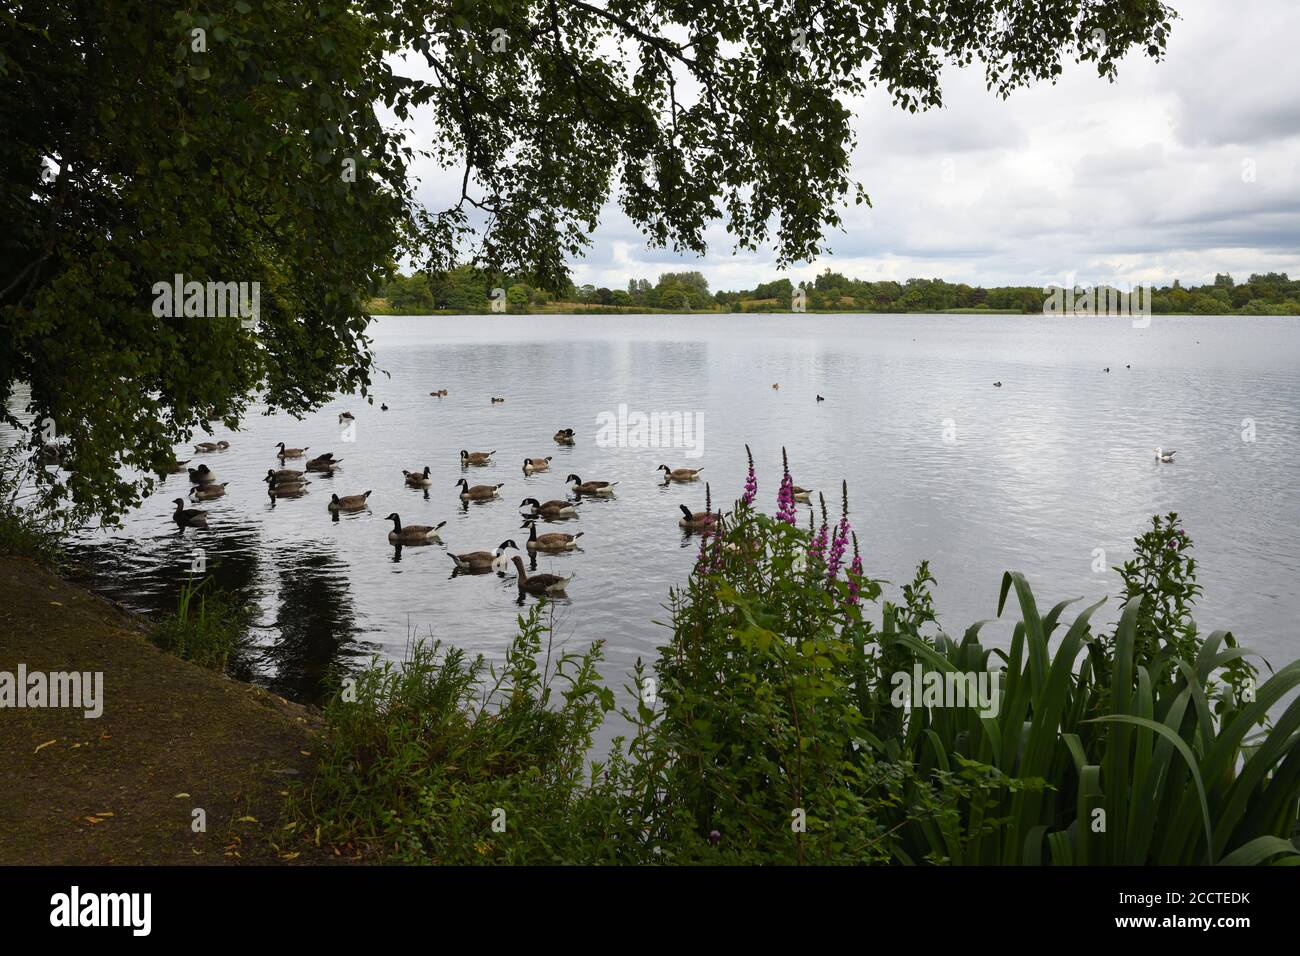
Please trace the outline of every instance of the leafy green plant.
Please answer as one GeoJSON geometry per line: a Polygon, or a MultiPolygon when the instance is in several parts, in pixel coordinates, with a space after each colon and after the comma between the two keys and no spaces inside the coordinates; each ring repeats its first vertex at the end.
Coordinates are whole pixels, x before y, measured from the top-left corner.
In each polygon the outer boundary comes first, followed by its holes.
{"type": "Polygon", "coordinates": [[[247,626],[247,613],[223,594],[203,591],[211,579],[205,579],[196,584],[191,578],[182,584],[176,613],[156,623],[150,637],[158,647],[183,659],[213,670],[224,670],[228,662],[241,646],[247,626]]]}
{"type": "Polygon", "coordinates": [[[76,523],[75,516],[56,507],[50,497],[31,487],[28,470],[33,466],[21,446],[11,446],[0,453],[0,553],[22,556],[47,566],[57,566],[62,558],[61,545],[76,523]]]}
{"type": "Polygon", "coordinates": [[[403,862],[466,863],[608,862],[627,841],[628,823],[620,813],[613,782],[624,771],[621,759],[588,767],[587,756],[595,729],[613,705],[613,693],[598,681],[599,643],[580,654],[565,652],[552,659],[551,628],[543,621],[543,603],[519,619],[519,630],[500,669],[438,642],[413,641],[404,663],[375,663],[336,695],[324,711],[329,731],[315,778],[293,799],[293,829],[316,840],[403,862]]]}

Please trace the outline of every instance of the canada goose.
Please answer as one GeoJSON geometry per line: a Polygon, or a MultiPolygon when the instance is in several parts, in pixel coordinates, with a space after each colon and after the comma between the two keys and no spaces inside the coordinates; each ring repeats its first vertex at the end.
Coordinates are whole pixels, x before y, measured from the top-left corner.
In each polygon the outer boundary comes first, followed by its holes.
{"type": "Polygon", "coordinates": [[[491,456],[495,454],[495,450],[488,452],[472,452],[462,449],[460,453],[461,461],[463,465],[474,465],[478,466],[490,464],[491,456]]]}
{"type": "Polygon", "coordinates": [[[327,507],[330,512],[355,512],[363,510],[367,507],[367,500],[372,492],[368,490],[364,494],[341,497],[337,494],[333,494],[327,507]]]}
{"type": "Polygon", "coordinates": [[[699,473],[703,469],[691,469],[687,468],[669,469],[668,466],[662,464],[655,470],[662,470],[665,474],[665,483],[670,481],[679,482],[697,481],[699,473]]]}
{"type": "Polygon", "coordinates": [[[1002,387],[1003,382],[999,381],[995,381],[992,386],[998,388],[1002,387]]]}
{"type": "Polygon", "coordinates": [[[579,495],[586,495],[591,496],[598,495],[605,496],[612,495],[614,488],[619,482],[597,481],[584,482],[575,474],[570,474],[566,479],[566,483],[572,483],[574,492],[579,495]]]}
{"type": "Polygon", "coordinates": [[[173,457],[167,469],[168,474],[174,474],[186,471],[189,463],[192,459],[182,460],[177,460],[173,457]]]}
{"type": "Polygon", "coordinates": [[[1176,451],[1173,450],[1165,451],[1158,447],[1154,449],[1158,461],[1163,462],[1173,462],[1176,451]]]}
{"type": "Polygon", "coordinates": [[[709,511],[692,513],[685,504],[678,506],[684,516],[679,522],[679,526],[688,530],[701,530],[710,526],[717,520],[717,516],[709,511]]]}
{"type": "Polygon", "coordinates": [[[222,440],[214,443],[210,442],[203,442],[195,445],[195,451],[202,453],[213,453],[225,451],[230,447],[228,441],[222,440]]]}
{"type": "Polygon", "coordinates": [[[382,403],[381,406],[381,411],[387,412],[389,409],[386,403],[382,403]]]}
{"type": "Polygon", "coordinates": [[[545,573],[529,576],[526,571],[521,556],[515,555],[512,560],[517,570],[517,583],[520,592],[527,592],[537,594],[563,594],[566,586],[573,579],[573,575],[563,577],[553,574],[545,573]]]}
{"type": "Polygon", "coordinates": [[[474,500],[479,501],[492,499],[499,496],[499,489],[505,484],[489,485],[481,485],[469,486],[467,480],[462,478],[455,485],[461,488],[460,497],[463,501],[474,500]]]}
{"type": "Polygon", "coordinates": [[[289,458],[296,458],[303,457],[304,453],[308,450],[308,447],[300,448],[286,448],[285,443],[281,442],[276,444],[279,449],[278,457],[282,459],[289,458]]]}
{"type": "Polygon", "coordinates": [[[38,460],[41,466],[57,466],[61,465],[63,456],[63,450],[60,446],[47,444],[42,445],[38,453],[38,460]]]}
{"type": "Polygon", "coordinates": [[[294,497],[301,495],[307,490],[307,482],[300,480],[292,480],[282,481],[271,476],[264,480],[268,483],[268,495],[273,498],[294,497]]]}
{"type": "Polygon", "coordinates": [[[346,421],[354,421],[354,415],[348,411],[344,411],[339,415],[338,420],[340,424],[346,421]]]}
{"type": "Polygon", "coordinates": [[[1106,367],[1102,370],[1106,373],[1108,373],[1110,372],[1110,368],[1108,367],[1106,367]]]}
{"type": "Polygon", "coordinates": [[[824,402],[825,398],[819,394],[817,395],[816,396],[816,401],[819,402],[824,402]]]}
{"type": "Polygon", "coordinates": [[[437,532],[447,523],[444,521],[435,526],[412,525],[402,526],[398,513],[392,513],[384,519],[394,521],[394,529],[388,533],[388,539],[390,543],[399,544],[414,544],[441,543],[441,539],[437,532]]]}
{"type": "Polygon", "coordinates": [[[773,383],[771,387],[772,387],[773,390],[779,390],[780,386],[779,383],[773,383]]]}
{"type": "Polygon", "coordinates": [[[185,503],[183,499],[178,498],[173,501],[176,507],[172,517],[174,521],[182,527],[207,528],[206,512],[201,510],[187,509],[183,507],[185,503]]]}
{"type": "Polygon", "coordinates": [[[195,468],[188,468],[191,483],[200,485],[215,482],[216,478],[215,473],[205,464],[201,464],[195,468]]]}
{"type": "Polygon", "coordinates": [[[283,489],[293,486],[305,486],[310,484],[310,480],[304,477],[302,472],[297,472],[290,470],[284,469],[282,470],[268,470],[268,475],[262,480],[270,485],[274,485],[283,489]]]}
{"type": "Polygon", "coordinates": [[[549,463],[553,459],[549,456],[545,458],[525,458],[523,466],[523,470],[526,475],[549,470],[549,463]]]}
{"type": "Polygon", "coordinates": [[[497,404],[504,403],[505,400],[504,397],[490,397],[490,403],[497,404]]]}
{"type": "Polygon", "coordinates": [[[430,470],[430,466],[425,466],[422,472],[411,472],[403,470],[405,482],[408,486],[420,488],[431,486],[430,470]]]}
{"type": "Polygon", "coordinates": [[[793,500],[805,502],[809,501],[813,489],[806,489],[793,484],[791,488],[793,500]]]}
{"type": "Polygon", "coordinates": [[[430,392],[431,396],[440,398],[446,396],[449,390],[443,389],[439,390],[430,392]]]}
{"type": "Polygon", "coordinates": [[[342,459],[334,459],[332,453],[327,453],[310,460],[306,463],[305,468],[308,471],[323,472],[331,472],[340,466],[342,459]]]}
{"type": "Polygon", "coordinates": [[[192,489],[191,494],[196,500],[211,500],[224,496],[227,483],[218,484],[214,483],[206,483],[208,484],[197,485],[192,489]]]}
{"type": "Polygon", "coordinates": [[[549,517],[572,516],[577,514],[577,506],[567,501],[561,500],[552,500],[541,503],[535,498],[529,497],[522,500],[520,507],[531,505],[533,517],[542,516],[549,517]]]}
{"type": "Polygon", "coordinates": [[[574,430],[570,428],[558,430],[553,437],[556,442],[563,445],[575,445],[574,430]]]}
{"type": "Polygon", "coordinates": [[[529,551],[538,550],[552,552],[574,550],[577,546],[577,539],[583,536],[584,532],[579,532],[573,535],[555,532],[538,535],[536,531],[536,522],[532,519],[526,519],[520,527],[530,529],[530,536],[526,546],[529,551]]]}
{"type": "Polygon", "coordinates": [[[518,550],[518,546],[513,539],[507,539],[492,551],[480,551],[449,555],[458,570],[465,572],[482,573],[490,570],[500,572],[504,570],[508,563],[503,553],[507,548],[518,550]]]}

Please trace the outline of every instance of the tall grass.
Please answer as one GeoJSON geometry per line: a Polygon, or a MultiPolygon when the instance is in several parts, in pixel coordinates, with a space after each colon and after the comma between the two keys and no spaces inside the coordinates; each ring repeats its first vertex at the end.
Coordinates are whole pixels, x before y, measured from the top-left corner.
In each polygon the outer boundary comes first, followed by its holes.
{"type": "Polygon", "coordinates": [[[156,623],[151,633],[151,639],[161,649],[200,666],[215,670],[223,670],[242,645],[248,622],[247,612],[226,596],[209,589],[210,578],[195,583],[192,578],[181,584],[176,613],[156,623]]]}

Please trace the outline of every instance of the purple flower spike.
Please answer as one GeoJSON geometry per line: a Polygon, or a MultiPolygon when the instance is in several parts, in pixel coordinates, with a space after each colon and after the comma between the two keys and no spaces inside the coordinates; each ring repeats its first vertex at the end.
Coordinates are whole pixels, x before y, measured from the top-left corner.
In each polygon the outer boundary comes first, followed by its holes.
{"type": "Polygon", "coordinates": [[[832,540],[830,555],[828,561],[828,581],[834,581],[838,574],[843,558],[851,531],[847,516],[842,516],[832,540]]]}
{"type": "Polygon", "coordinates": [[[855,607],[859,602],[859,578],[863,570],[860,556],[855,555],[850,567],[848,604],[855,607]]]}
{"type": "Polygon", "coordinates": [[[793,526],[796,522],[796,513],[793,489],[793,481],[788,472],[783,477],[777,499],[778,510],[777,519],[793,526]]]}

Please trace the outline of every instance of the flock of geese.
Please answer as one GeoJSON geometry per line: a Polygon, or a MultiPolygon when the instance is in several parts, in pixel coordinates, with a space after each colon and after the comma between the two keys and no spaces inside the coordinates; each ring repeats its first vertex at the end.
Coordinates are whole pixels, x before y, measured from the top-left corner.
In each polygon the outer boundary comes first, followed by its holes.
{"type": "MultiPolygon", "coordinates": [[[[520,594],[564,596],[573,574],[529,573],[519,552],[557,554],[575,550],[584,533],[538,532],[536,522],[577,518],[583,497],[612,498],[619,481],[585,480],[571,472],[565,480],[575,499],[542,500],[526,496],[520,503],[522,522],[519,529],[529,532],[522,550],[512,537],[502,541],[495,549],[449,554],[457,574],[507,573],[513,563],[520,594]]],[[[299,497],[307,492],[311,473],[332,476],[343,462],[328,452],[307,459],[309,447],[289,447],[282,441],[275,445],[279,467],[268,468],[264,481],[271,500],[299,497]],[[285,467],[306,458],[301,468],[285,467]]],[[[396,511],[383,520],[393,522],[386,539],[396,547],[444,543],[439,533],[447,521],[433,525],[404,524],[396,511]]],[[[224,497],[228,482],[218,482],[216,473],[204,462],[189,468],[190,460],[172,462],[171,472],[188,471],[193,500],[200,502],[224,497]]],[[[464,476],[454,484],[463,503],[485,503],[499,498],[505,483],[473,484],[464,476]]],[[[367,511],[373,490],[356,495],[332,494],[326,508],[334,515],[367,511]]],[[[172,519],[179,528],[207,528],[208,512],[188,506],[184,498],[175,498],[172,519]]],[[[720,517],[715,512],[693,512],[683,503],[679,526],[689,532],[706,530],[720,517]]],[[[698,481],[702,468],[672,468],[660,464],[664,485],[698,481]]],[[[496,451],[460,450],[461,469],[494,465],[496,451]]],[[[402,470],[405,486],[425,490],[432,485],[431,468],[426,465],[418,470],[402,470]]],[[[526,477],[549,472],[554,456],[523,459],[522,471],[526,477]]],[[[229,450],[229,441],[196,443],[195,452],[214,455],[229,450]]],[[[556,431],[552,440],[563,447],[577,443],[572,427],[556,431]]],[[[807,501],[810,490],[796,487],[795,498],[807,501]]],[[[350,412],[339,415],[340,424],[354,419],[350,412]]],[[[445,390],[429,394],[442,398],[445,390]]]]}

